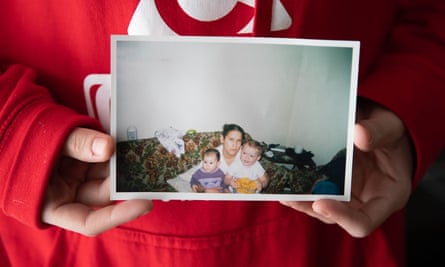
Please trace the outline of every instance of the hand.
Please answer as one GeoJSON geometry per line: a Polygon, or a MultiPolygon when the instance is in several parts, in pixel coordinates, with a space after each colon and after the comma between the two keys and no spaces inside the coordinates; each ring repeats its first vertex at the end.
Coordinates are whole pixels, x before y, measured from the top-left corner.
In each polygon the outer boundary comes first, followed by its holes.
{"type": "Polygon", "coordinates": [[[113,141],[110,136],[96,131],[77,127],[69,136],[66,142],[59,162],[55,167],[46,190],[44,202],[42,209],[42,218],[43,222],[86,235],[93,236],[126,222],[130,221],[148,212],[153,207],[150,200],[130,200],[117,203],[110,202],[109,177],[108,162],[113,152],[113,141]]]}
{"type": "Polygon", "coordinates": [[[192,185],[191,187],[193,192],[197,193],[198,191],[198,185],[192,185]]]}
{"type": "Polygon", "coordinates": [[[256,182],[256,192],[259,192],[257,193],[261,192],[263,187],[261,182],[257,179],[256,182]]]}
{"type": "Polygon", "coordinates": [[[192,191],[196,193],[202,193],[206,191],[206,190],[203,186],[199,184],[194,184],[196,185],[192,185],[192,191]]]}
{"type": "Polygon", "coordinates": [[[229,185],[233,188],[235,189],[239,187],[238,186],[237,179],[236,178],[232,178],[230,181],[229,185]]]}
{"type": "Polygon", "coordinates": [[[327,199],[310,202],[283,202],[283,204],[321,220],[326,223],[336,223],[354,237],[363,237],[368,235],[388,218],[394,212],[404,207],[410,195],[413,172],[413,153],[409,136],[401,120],[393,113],[381,107],[371,103],[363,103],[358,114],[358,121],[355,126],[354,132],[355,136],[355,146],[352,175],[351,202],[341,202],[327,199]]]}
{"type": "Polygon", "coordinates": [[[228,173],[226,173],[225,176],[224,180],[224,184],[228,185],[229,186],[230,186],[234,178],[233,176],[228,173]]]}

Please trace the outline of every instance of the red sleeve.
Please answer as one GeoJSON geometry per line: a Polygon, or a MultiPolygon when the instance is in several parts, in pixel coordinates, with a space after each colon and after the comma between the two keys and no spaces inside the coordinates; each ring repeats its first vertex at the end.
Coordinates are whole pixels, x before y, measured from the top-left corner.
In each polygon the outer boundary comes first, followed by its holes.
{"type": "Polygon", "coordinates": [[[24,66],[13,65],[0,74],[0,190],[0,207],[5,214],[29,225],[43,227],[40,218],[42,201],[47,181],[66,137],[74,127],[81,126],[100,129],[98,123],[89,117],[77,114],[68,108],[55,104],[48,91],[34,83],[35,73],[24,66]]]}
{"type": "Polygon", "coordinates": [[[445,144],[445,10],[445,1],[420,0],[416,1],[407,1],[400,13],[384,55],[380,57],[375,67],[375,71],[359,86],[359,95],[371,99],[389,108],[401,118],[411,135],[416,152],[416,168],[414,184],[416,184],[429,165],[436,157],[445,144]]]}

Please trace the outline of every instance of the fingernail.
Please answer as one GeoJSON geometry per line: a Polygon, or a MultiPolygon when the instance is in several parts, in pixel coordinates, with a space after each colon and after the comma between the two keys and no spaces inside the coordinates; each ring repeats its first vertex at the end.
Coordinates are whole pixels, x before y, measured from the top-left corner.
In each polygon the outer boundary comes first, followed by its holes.
{"type": "Polygon", "coordinates": [[[94,155],[97,156],[102,156],[104,153],[107,143],[107,142],[105,139],[101,138],[95,138],[92,145],[92,150],[94,155]]]}

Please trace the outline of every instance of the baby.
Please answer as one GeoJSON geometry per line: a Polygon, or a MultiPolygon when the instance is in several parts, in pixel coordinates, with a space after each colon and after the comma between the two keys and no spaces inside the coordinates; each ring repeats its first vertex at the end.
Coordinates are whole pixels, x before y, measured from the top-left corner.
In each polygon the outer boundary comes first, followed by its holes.
{"type": "Polygon", "coordinates": [[[228,192],[228,187],[224,183],[225,173],[219,168],[220,162],[220,154],[218,150],[213,148],[209,148],[204,152],[201,167],[196,170],[192,175],[190,183],[193,192],[202,192],[213,193],[228,192]]]}
{"type": "Polygon", "coordinates": [[[268,179],[264,169],[259,162],[262,154],[262,148],[261,144],[254,140],[250,140],[243,144],[241,148],[240,159],[240,163],[236,162],[232,169],[231,168],[226,176],[226,183],[229,183],[234,190],[239,193],[258,193],[262,191],[262,189],[266,187],[268,183],[268,179]]]}

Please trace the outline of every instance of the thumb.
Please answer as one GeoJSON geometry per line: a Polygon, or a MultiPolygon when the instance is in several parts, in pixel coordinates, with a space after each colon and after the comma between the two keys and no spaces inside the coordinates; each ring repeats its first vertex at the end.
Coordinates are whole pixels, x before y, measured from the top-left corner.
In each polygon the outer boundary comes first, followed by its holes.
{"type": "Polygon", "coordinates": [[[83,128],[75,128],[68,137],[65,143],[63,151],[64,154],[71,157],[82,161],[89,162],[102,162],[106,161],[110,158],[112,154],[114,149],[113,142],[111,136],[101,132],[95,130],[83,128]]]}
{"type": "Polygon", "coordinates": [[[368,118],[358,121],[355,126],[354,133],[354,142],[357,147],[358,148],[363,151],[370,151],[376,148],[382,147],[394,144],[396,142],[403,136],[405,129],[402,121],[391,111],[381,108],[376,108],[369,116],[368,118]]]}

